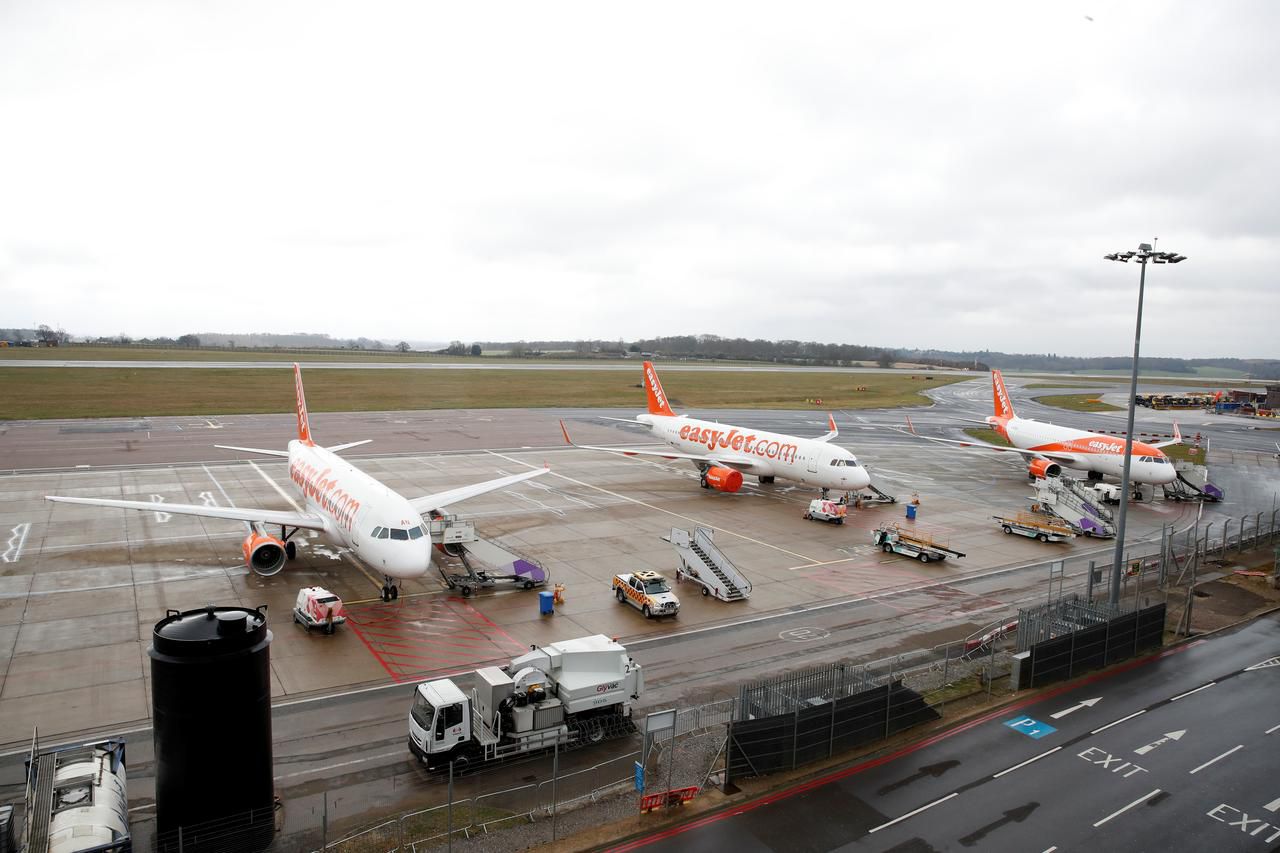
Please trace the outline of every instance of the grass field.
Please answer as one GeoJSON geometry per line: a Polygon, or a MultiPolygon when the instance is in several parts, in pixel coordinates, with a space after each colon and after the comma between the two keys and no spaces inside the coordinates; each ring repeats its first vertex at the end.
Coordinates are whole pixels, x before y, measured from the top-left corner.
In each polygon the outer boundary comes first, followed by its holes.
{"type": "Polygon", "coordinates": [[[1176,444],[1161,448],[1168,458],[1175,461],[1189,461],[1204,465],[1204,453],[1202,449],[1196,449],[1193,445],[1187,444],[1176,444]]]}
{"type": "MultiPolygon", "coordinates": [[[[0,368],[0,420],[22,419],[283,413],[294,409],[293,379],[285,369],[0,368]]],[[[458,408],[616,407],[644,408],[646,402],[638,364],[635,371],[515,370],[456,371],[408,370],[305,370],[307,403],[312,411],[383,411],[458,408]]],[[[673,408],[740,408],[832,410],[927,405],[930,401],[919,392],[967,378],[962,375],[914,379],[908,374],[857,374],[790,372],[695,372],[668,374],[663,384],[673,408]],[[821,398],[821,406],[806,401],[821,398]]]]}
{"type": "Polygon", "coordinates": [[[963,431],[971,437],[986,443],[1004,447],[1011,446],[1009,442],[1000,434],[991,428],[967,428],[963,431]]]}
{"type": "Polygon", "coordinates": [[[1095,399],[1089,395],[1081,394],[1073,395],[1053,395],[1033,398],[1038,402],[1047,405],[1070,410],[1088,412],[1123,411],[1122,408],[1095,399]]]}

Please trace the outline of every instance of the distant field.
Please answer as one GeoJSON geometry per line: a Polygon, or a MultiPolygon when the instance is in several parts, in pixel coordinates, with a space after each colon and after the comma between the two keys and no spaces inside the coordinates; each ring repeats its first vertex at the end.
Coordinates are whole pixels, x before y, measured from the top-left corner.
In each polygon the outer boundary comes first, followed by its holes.
{"type": "MultiPolygon", "coordinates": [[[[233,414],[291,412],[294,406],[293,383],[287,372],[275,369],[0,368],[0,420],[21,419],[233,414]]],[[[633,372],[557,370],[525,371],[304,370],[308,405],[314,411],[387,411],[452,408],[645,407],[639,364],[633,372]]],[[[964,375],[912,380],[911,375],[785,372],[695,372],[664,375],[664,388],[674,408],[851,409],[927,405],[931,402],[919,392],[966,379],[964,375]],[[822,399],[821,406],[806,401],[822,399]]]]}
{"type": "Polygon", "coordinates": [[[1076,394],[1074,395],[1052,395],[1033,398],[1038,402],[1047,405],[1070,410],[1088,412],[1123,411],[1122,408],[1095,399],[1086,394],[1076,394]]]}
{"type": "Polygon", "coordinates": [[[1004,447],[1012,445],[999,433],[991,428],[967,428],[963,431],[971,437],[986,443],[1004,447]]]}
{"type": "MultiPolygon", "coordinates": [[[[14,347],[0,348],[0,363],[6,360],[155,361],[267,361],[300,362],[315,361],[338,362],[434,362],[445,363],[475,361],[475,357],[444,356],[420,352],[400,353],[396,351],[356,350],[306,350],[162,348],[81,346],[75,345],[56,347],[14,347]]],[[[495,356],[484,356],[486,361],[503,359],[495,356]]]]}
{"type": "Polygon", "coordinates": [[[1191,445],[1187,444],[1176,444],[1161,448],[1166,455],[1171,459],[1175,461],[1190,461],[1204,464],[1204,457],[1203,450],[1198,450],[1191,445]]]}

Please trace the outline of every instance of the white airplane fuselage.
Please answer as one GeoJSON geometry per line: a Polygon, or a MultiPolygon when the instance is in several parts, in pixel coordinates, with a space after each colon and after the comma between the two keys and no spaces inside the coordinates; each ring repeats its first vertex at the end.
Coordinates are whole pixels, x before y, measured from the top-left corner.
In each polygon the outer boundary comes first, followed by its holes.
{"type": "Polygon", "coordinates": [[[361,561],[380,574],[397,579],[421,578],[431,567],[431,539],[424,531],[422,518],[405,498],[336,454],[320,446],[295,439],[288,443],[289,476],[301,492],[307,508],[324,518],[326,535],[349,550],[361,561]]]}
{"type": "MultiPolygon", "coordinates": [[[[986,421],[1003,434],[1014,447],[1043,453],[1055,459],[1071,459],[1070,467],[1110,476],[1122,477],[1125,439],[1073,428],[1055,425],[1017,417],[1002,419],[990,416],[986,421]]],[[[1136,440],[1132,446],[1130,480],[1136,483],[1159,485],[1171,483],[1177,479],[1177,471],[1161,449],[1136,440]]]]}
{"type": "Polygon", "coordinates": [[[869,473],[848,450],[826,442],[706,421],[679,415],[639,414],[637,420],[648,425],[655,437],[683,453],[713,453],[718,450],[728,455],[749,457],[754,465],[748,473],[760,476],[774,476],[822,488],[854,492],[870,485],[869,473]]]}

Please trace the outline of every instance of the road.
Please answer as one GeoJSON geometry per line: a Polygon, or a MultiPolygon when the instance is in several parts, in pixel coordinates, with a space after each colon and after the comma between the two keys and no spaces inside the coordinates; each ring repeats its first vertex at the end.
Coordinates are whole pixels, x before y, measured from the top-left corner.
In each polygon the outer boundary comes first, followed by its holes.
{"type": "Polygon", "coordinates": [[[1280,615],[1273,614],[1242,627],[1164,652],[1120,669],[980,717],[896,753],[891,759],[862,762],[663,833],[608,848],[614,851],[734,850],[740,853],[854,850],[894,851],[989,850],[1055,851],[1080,850],[1274,850],[1280,838],[1280,782],[1275,773],[1280,745],[1280,615]]]}

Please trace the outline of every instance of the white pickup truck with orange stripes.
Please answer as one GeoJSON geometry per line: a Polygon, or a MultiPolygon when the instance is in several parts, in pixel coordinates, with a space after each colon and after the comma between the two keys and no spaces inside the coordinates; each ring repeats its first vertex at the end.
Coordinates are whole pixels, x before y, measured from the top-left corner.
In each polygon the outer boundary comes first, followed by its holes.
{"type": "Polygon", "coordinates": [[[619,603],[628,603],[640,610],[646,618],[653,618],[667,616],[675,617],[679,611],[680,603],[664,576],[654,571],[640,571],[633,573],[624,573],[613,576],[612,586],[619,603]]]}

